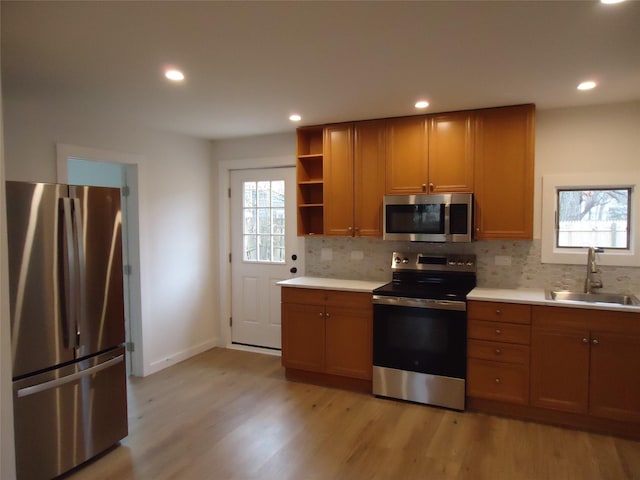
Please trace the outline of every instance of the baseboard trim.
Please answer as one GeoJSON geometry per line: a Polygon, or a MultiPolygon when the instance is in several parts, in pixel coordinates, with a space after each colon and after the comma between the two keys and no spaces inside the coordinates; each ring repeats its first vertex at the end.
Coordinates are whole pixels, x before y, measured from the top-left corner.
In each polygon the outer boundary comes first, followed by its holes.
{"type": "Polygon", "coordinates": [[[188,359],[194,356],[218,346],[219,346],[219,339],[215,337],[206,341],[183,350],[174,353],[160,360],[154,361],[144,368],[143,376],[147,376],[160,371],[166,368],[188,359]]]}

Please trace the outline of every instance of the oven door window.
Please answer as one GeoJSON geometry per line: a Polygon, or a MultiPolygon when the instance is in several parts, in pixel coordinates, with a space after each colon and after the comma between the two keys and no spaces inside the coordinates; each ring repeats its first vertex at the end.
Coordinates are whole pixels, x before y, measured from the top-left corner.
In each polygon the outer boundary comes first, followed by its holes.
{"type": "Polygon", "coordinates": [[[374,305],[374,340],[373,363],[377,366],[457,378],[466,378],[466,312],[383,305],[374,305]]]}
{"type": "Polygon", "coordinates": [[[386,233],[436,234],[443,234],[445,229],[445,210],[443,204],[420,204],[416,205],[386,205],[386,233]]]}

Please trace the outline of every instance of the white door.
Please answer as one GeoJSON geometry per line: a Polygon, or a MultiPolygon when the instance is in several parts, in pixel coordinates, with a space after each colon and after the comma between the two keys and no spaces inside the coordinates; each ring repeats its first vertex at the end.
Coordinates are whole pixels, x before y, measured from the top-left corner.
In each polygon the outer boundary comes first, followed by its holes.
{"type": "Polygon", "coordinates": [[[295,167],[230,171],[231,197],[231,243],[232,309],[231,337],[232,343],[277,349],[281,349],[280,289],[276,282],[302,273],[303,261],[303,241],[296,236],[295,167]]]}

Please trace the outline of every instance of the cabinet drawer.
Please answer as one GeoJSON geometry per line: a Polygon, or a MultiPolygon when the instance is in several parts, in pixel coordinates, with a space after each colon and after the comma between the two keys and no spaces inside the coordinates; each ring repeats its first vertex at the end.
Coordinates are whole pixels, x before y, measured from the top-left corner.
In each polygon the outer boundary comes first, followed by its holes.
{"type": "Polygon", "coordinates": [[[282,303],[293,303],[307,305],[318,305],[337,306],[361,309],[372,309],[372,297],[371,293],[365,292],[356,292],[333,290],[306,288],[290,287],[282,287],[281,298],[282,303]]]}
{"type": "Polygon", "coordinates": [[[467,396],[489,399],[519,404],[528,404],[529,394],[529,369],[526,365],[510,364],[474,359],[469,359],[467,373],[467,396]]]}
{"type": "Polygon", "coordinates": [[[530,343],[530,329],[529,325],[521,325],[497,322],[483,321],[472,319],[468,321],[468,338],[474,339],[494,341],[527,345],[530,343]]]}
{"type": "Polygon", "coordinates": [[[493,342],[471,339],[468,343],[468,357],[471,358],[488,360],[509,363],[529,365],[529,346],[497,342],[493,342]]]}
{"type": "Polygon", "coordinates": [[[468,318],[489,321],[497,321],[510,323],[527,324],[531,324],[531,308],[529,305],[506,303],[476,301],[470,301],[468,304],[468,318]]]}
{"type": "Polygon", "coordinates": [[[291,287],[283,287],[281,293],[281,299],[282,303],[310,304],[321,305],[325,304],[326,294],[327,290],[291,287]]]}

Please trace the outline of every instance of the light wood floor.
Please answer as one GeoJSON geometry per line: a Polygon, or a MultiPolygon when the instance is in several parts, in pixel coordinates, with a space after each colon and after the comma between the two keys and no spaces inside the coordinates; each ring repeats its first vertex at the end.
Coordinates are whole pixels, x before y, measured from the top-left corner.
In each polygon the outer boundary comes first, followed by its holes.
{"type": "Polygon", "coordinates": [[[279,357],[222,349],[214,349],[144,379],[132,379],[129,386],[129,435],[120,446],[70,476],[72,480],[95,479],[266,479],[475,479],[558,479],[567,480],[612,479],[640,479],[640,442],[466,412],[458,412],[378,398],[368,395],[285,381],[279,357]]]}

